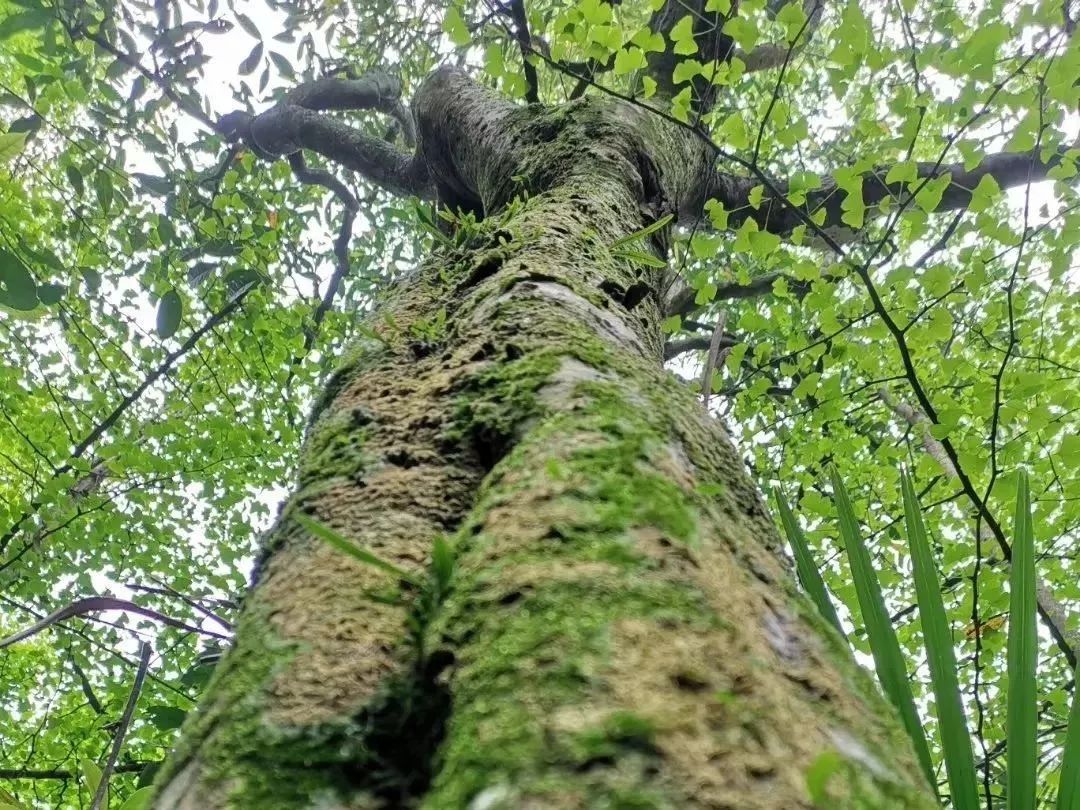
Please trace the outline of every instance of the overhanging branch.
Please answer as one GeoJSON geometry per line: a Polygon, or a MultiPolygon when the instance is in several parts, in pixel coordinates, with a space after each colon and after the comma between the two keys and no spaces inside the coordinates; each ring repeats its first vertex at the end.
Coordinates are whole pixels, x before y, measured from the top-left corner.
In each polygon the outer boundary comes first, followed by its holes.
{"type": "Polygon", "coordinates": [[[805,0],[802,7],[807,21],[794,43],[771,42],[758,45],[748,52],[738,49],[734,52],[734,58],[740,59],[745,65],[745,72],[750,73],[779,67],[806,47],[820,24],[825,4],[823,0],[805,0]]]}
{"type": "Polygon", "coordinates": [[[375,73],[355,79],[328,77],[298,86],[287,95],[284,102],[260,114],[254,116],[244,111],[234,111],[222,117],[217,128],[231,140],[244,142],[262,158],[271,159],[292,155],[306,148],[360,174],[369,181],[392,193],[430,198],[435,194],[425,163],[417,154],[407,154],[388,142],[368,135],[342,121],[321,113],[330,110],[371,110],[385,112],[394,116],[401,126],[406,141],[415,142],[415,124],[413,116],[400,102],[400,82],[385,74],[375,73]]]}
{"type": "MultiPolygon", "coordinates": [[[[913,177],[915,181],[933,180],[949,174],[951,181],[931,210],[935,213],[964,209],[971,203],[974,191],[983,177],[991,176],[1002,189],[1021,186],[1028,182],[1046,179],[1051,169],[1061,164],[1070,150],[1061,148],[1044,163],[1036,150],[1017,153],[996,153],[988,155],[975,167],[969,170],[962,164],[915,163],[908,179],[887,181],[891,167],[885,166],[862,173],[862,201],[868,210],[890,198],[898,202],[909,198],[908,183],[913,177]]],[[[820,218],[821,229],[844,229],[854,234],[858,229],[844,221],[846,191],[842,190],[834,176],[824,178],[821,187],[805,193],[805,201],[797,208],[782,197],[791,194],[789,182],[776,180],[773,185],[779,195],[766,188],[757,207],[750,206],[751,191],[762,184],[758,178],[717,171],[709,190],[709,196],[719,201],[729,213],[729,227],[738,228],[746,219],[753,219],[762,230],[787,236],[809,216],[820,218]]]]}

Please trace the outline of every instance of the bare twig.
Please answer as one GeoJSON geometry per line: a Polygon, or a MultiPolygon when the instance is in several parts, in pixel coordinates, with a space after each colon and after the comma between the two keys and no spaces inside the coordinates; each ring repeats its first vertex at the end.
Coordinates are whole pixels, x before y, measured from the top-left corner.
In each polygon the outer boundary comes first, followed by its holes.
{"type": "Polygon", "coordinates": [[[101,810],[105,805],[108,792],[108,782],[116,766],[123,743],[131,723],[140,692],[147,673],[151,651],[151,645],[147,642],[141,643],[139,667],[123,714],[119,726],[116,731],[110,753],[101,774],[100,780],[94,795],[90,810],[101,810]]]}
{"type": "Polygon", "coordinates": [[[145,67],[137,57],[120,50],[98,33],[92,33],[85,26],[68,31],[74,37],[78,34],[92,41],[104,50],[111,54],[124,64],[134,69],[147,80],[159,88],[164,95],[171,100],[184,112],[199,121],[212,132],[219,131],[216,122],[197,105],[190,100],[179,95],[168,80],[145,67]]]}
{"type": "MultiPolygon", "coordinates": [[[[703,400],[703,405],[707,410],[711,393],[712,373],[719,363],[722,339],[724,335],[727,317],[727,311],[725,310],[720,313],[710,341],[708,355],[703,369],[701,385],[703,400]]],[[[725,350],[730,352],[730,346],[725,350]]]]}

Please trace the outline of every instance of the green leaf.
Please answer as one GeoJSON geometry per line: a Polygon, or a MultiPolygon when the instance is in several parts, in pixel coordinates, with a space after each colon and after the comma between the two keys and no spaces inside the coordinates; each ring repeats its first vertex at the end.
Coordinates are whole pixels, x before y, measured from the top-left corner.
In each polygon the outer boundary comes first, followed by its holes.
{"type": "Polygon", "coordinates": [[[820,754],[807,768],[805,776],[807,790],[814,804],[819,807],[827,807],[829,800],[827,786],[832,777],[840,772],[845,764],[842,756],[839,751],[831,750],[820,754]]]}
{"type": "Polygon", "coordinates": [[[328,543],[358,561],[365,564],[392,574],[397,578],[419,586],[421,582],[417,576],[388,561],[384,560],[370,552],[358,546],[335,531],[324,525],[300,513],[294,513],[293,519],[312,534],[328,543]]]}
{"type": "Polygon", "coordinates": [[[972,748],[958,681],[954,644],[941,594],[941,584],[932,554],[915,489],[908,475],[902,472],[901,483],[907,537],[912,557],[918,607],[934,694],[944,760],[949,782],[952,806],[958,810],[976,810],[980,807],[972,748]]]}
{"type": "Polygon", "coordinates": [[[67,289],[65,285],[54,283],[45,283],[37,286],[37,293],[40,303],[47,306],[53,305],[59,302],[62,298],[67,289]]]}
{"type": "Polygon", "coordinates": [[[179,728],[183,723],[186,717],[187,712],[179,707],[167,705],[155,705],[147,708],[146,711],[151,723],[160,730],[167,731],[179,728]]]}
{"type": "Polygon", "coordinates": [[[471,40],[471,36],[466,23],[457,4],[451,4],[447,11],[446,15],[443,22],[443,30],[454,45],[460,47],[469,44],[471,40]]]}
{"type": "Polygon", "coordinates": [[[83,178],[81,173],[75,166],[68,164],[64,170],[69,183],[77,196],[82,197],[85,191],[83,178]]]}
{"type": "Polygon", "coordinates": [[[1001,197],[1002,193],[1001,189],[999,185],[992,175],[987,174],[982,177],[972,193],[971,199],[968,206],[969,210],[976,213],[985,209],[995,201],[1001,197]]]}
{"type": "Polygon", "coordinates": [[[664,319],[661,324],[662,331],[666,334],[674,334],[682,329],[682,318],[680,314],[675,314],[664,319]]]}
{"type": "Polygon", "coordinates": [[[804,535],[782,493],[777,489],[775,497],[782,524],[788,540],[794,552],[798,577],[802,585],[822,616],[843,636],[845,635],[832,602],[828,594],[804,535]]]}
{"type": "Polygon", "coordinates": [[[615,75],[624,75],[636,70],[642,69],[647,66],[647,61],[644,53],[640,48],[634,47],[622,48],[616,52],[614,63],[614,71],[615,75]]]}
{"type": "Polygon", "coordinates": [[[937,208],[945,191],[951,183],[951,176],[948,172],[925,183],[915,196],[915,202],[924,212],[933,213],[937,208]]]}
{"type": "Polygon", "coordinates": [[[51,22],[52,16],[42,7],[12,14],[0,22],[0,42],[18,34],[43,28],[51,22]]]}
{"type": "Polygon", "coordinates": [[[750,18],[738,16],[727,19],[723,26],[723,32],[731,36],[744,51],[749,53],[757,43],[760,35],[757,25],[750,18]]]}
{"type": "Polygon", "coordinates": [[[455,565],[455,559],[453,547],[446,538],[440,536],[435,539],[433,546],[431,567],[434,580],[439,593],[445,593],[450,585],[455,565]]]}
{"type": "Polygon", "coordinates": [[[32,275],[20,258],[6,250],[0,247],[0,305],[7,307],[14,310],[27,311],[33,310],[38,304],[38,297],[36,284],[32,275]]]}
{"type": "Polygon", "coordinates": [[[15,159],[24,149],[27,137],[27,132],[7,132],[0,134],[0,165],[4,165],[15,159]]]}
{"type": "Polygon", "coordinates": [[[294,79],[296,75],[293,67],[290,61],[283,55],[275,51],[270,51],[269,56],[281,76],[287,79],[294,79]]]}
{"type": "Polygon", "coordinates": [[[252,49],[240,64],[237,71],[241,75],[248,75],[256,69],[260,63],[263,55],[264,47],[260,40],[252,49]]]}
{"type": "Polygon", "coordinates": [[[667,263],[661,259],[650,253],[644,251],[623,247],[617,247],[612,250],[612,255],[617,258],[647,267],[658,269],[663,269],[667,268],[667,263]]]}
{"type": "Polygon", "coordinates": [[[694,37],[692,15],[686,14],[672,28],[669,33],[669,37],[673,44],[673,53],[680,55],[691,55],[697,53],[698,47],[694,37]]]}
{"type": "Polygon", "coordinates": [[[1007,779],[1006,796],[1008,810],[1029,810],[1035,806],[1036,795],[1037,749],[1036,742],[1037,708],[1036,669],[1037,661],[1037,618],[1035,558],[1028,475],[1021,470],[1018,480],[1009,583],[1009,627],[1007,657],[1008,686],[1007,699],[1007,779]]]}
{"type": "Polygon", "coordinates": [[[95,762],[87,758],[81,758],[79,761],[79,767],[83,780],[91,795],[95,794],[102,777],[102,770],[95,762]]]}
{"type": "Polygon", "coordinates": [[[104,167],[93,174],[93,182],[95,194],[102,213],[107,213],[111,206],[114,196],[114,189],[110,172],[107,168],[104,167]]]}
{"type": "Polygon", "coordinates": [[[683,59],[677,63],[672,73],[672,82],[675,84],[681,84],[690,81],[703,72],[703,66],[699,61],[692,59],[683,59]]]}
{"type": "Polygon", "coordinates": [[[245,14],[237,12],[235,16],[241,27],[246,32],[252,37],[258,40],[262,39],[261,33],[252,20],[245,14]]]}
{"type": "Polygon", "coordinates": [[[260,282],[264,279],[256,270],[249,268],[244,268],[231,271],[226,275],[223,281],[225,287],[230,296],[236,294],[245,287],[251,284],[260,282]]]}
{"type": "Polygon", "coordinates": [[[737,111],[728,116],[717,130],[716,139],[721,143],[736,149],[746,149],[750,144],[749,134],[742,114],[737,111]]]}
{"type": "Polygon", "coordinates": [[[170,290],[163,295],[158,304],[156,320],[156,332],[163,339],[171,337],[176,332],[180,325],[183,311],[183,302],[176,290],[170,290]]]}
{"type": "Polygon", "coordinates": [[[150,801],[155,792],[155,788],[151,786],[140,788],[130,794],[120,807],[120,810],[144,810],[150,806],[150,801]]]}
{"type": "Polygon", "coordinates": [[[714,228],[721,231],[728,229],[728,224],[729,212],[726,210],[721,202],[715,199],[708,199],[705,204],[705,211],[709,218],[714,228]]]}
{"type": "Polygon", "coordinates": [[[897,710],[915,749],[919,763],[931,785],[936,784],[930,753],[921,722],[916,711],[903,655],[882,596],[881,588],[870,555],[862,540],[857,521],[849,496],[836,468],[830,470],[841,536],[847,553],[853,582],[879,680],[886,695],[897,710]]]}
{"type": "Polygon", "coordinates": [[[1060,773],[1057,803],[1057,810],[1078,810],[1080,806],[1080,685],[1080,667],[1074,673],[1074,684],[1072,704],[1062,757],[1062,764],[1060,773]]]}
{"type": "Polygon", "coordinates": [[[789,2],[778,12],[775,19],[779,23],[785,26],[786,31],[785,36],[788,42],[793,42],[805,25],[807,21],[806,13],[803,10],[801,3],[789,2]]]}
{"type": "Polygon", "coordinates": [[[91,292],[96,292],[100,289],[101,283],[101,276],[99,272],[91,268],[85,268],[80,271],[87,288],[91,292]]]}
{"type": "Polygon", "coordinates": [[[891,184],[899,182],[915,182],[918,177],[918,169],[916,161],[901,161],[892,165],[887,172],[885,179],[886,184],[891,184]]]}
{"type": "Polygon", "coordinates": [[[618,247],[625,244],[643,239],[665,227],[673,220],[674,215],[669,213],[643,228],[626,236],[622,237],[614,242],[612,247],[618,247]]]}
{"type": "Polygon", "coordinates": [[[645,53],[651,52],[662,53],[666,48],[662,33],[652,31],[646,27],[638,30],[630,40],[632,44],[636,45],[645,53]]]}

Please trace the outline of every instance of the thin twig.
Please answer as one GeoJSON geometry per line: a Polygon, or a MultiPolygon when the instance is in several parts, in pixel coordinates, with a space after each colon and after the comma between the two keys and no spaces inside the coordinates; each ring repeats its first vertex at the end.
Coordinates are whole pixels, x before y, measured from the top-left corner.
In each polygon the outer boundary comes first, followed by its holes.
{"type": "Polygon", "coordinates": [[[114,736],[112,748],[101,774],[100,780],[94,795],[90,810],[101,810],[105,805],[109,779],[115,768],[127,732],[129,728],[148,668],[152,648],[148,642],[141,643],[139,667],[122,718],[114,736]]]}

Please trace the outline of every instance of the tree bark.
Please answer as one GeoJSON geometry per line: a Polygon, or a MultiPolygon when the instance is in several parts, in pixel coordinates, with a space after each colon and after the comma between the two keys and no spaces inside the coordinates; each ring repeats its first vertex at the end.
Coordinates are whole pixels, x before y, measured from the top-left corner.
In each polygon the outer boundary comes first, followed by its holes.
{"type": "Polygon", "coordinates": [[[919,808],[935,804],[893,711],[794,583],[773,524],[731,441],[687,388],[662,369],[662,273],[639,260],[640,252],[662,253],[664,233],[626,239],[701,194],[711,155],[687,132],[617,100],[586,98],[558,108],[510,106],[451,70],[427,79],[414,104],[422,158],[442,200],[470,211],[368,320],[368,337],[343,359],[311,419],[297,486],[271,533],[229,652],[158,782],[157,808],[791,808],[812,806],[811,785],[828,806],[919,808]],[[312,537],[292,517],[300,512],[311,516],[412,576],[401,581],[312,537]],[[445,536],[454,554],[454,569],[430,564],[434,543],[445,536]]]}

